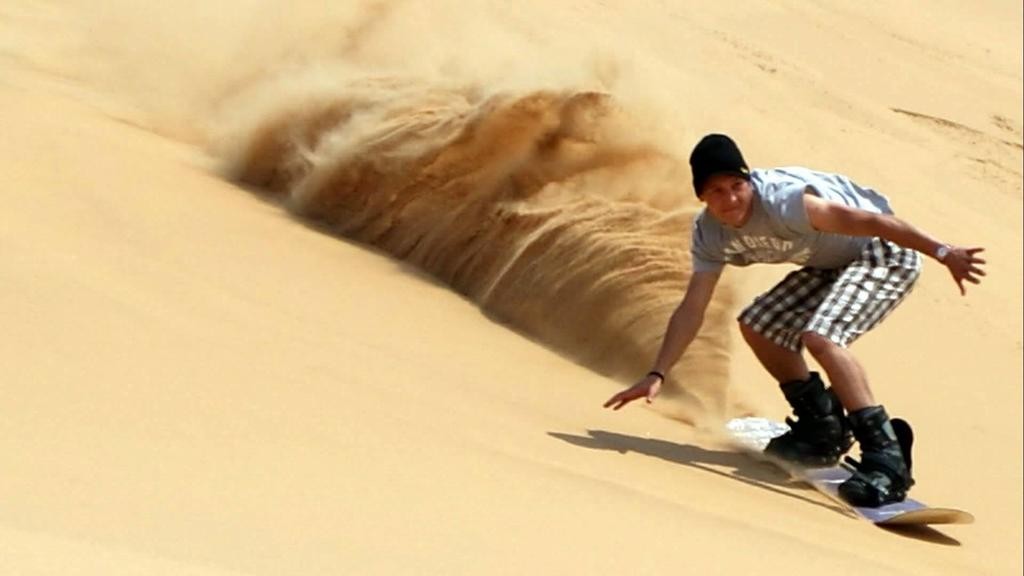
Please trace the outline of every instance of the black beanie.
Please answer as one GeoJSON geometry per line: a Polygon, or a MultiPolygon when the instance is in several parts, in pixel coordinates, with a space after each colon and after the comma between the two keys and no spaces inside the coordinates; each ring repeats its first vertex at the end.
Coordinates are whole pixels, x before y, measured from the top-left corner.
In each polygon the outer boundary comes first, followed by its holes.
{"type": "Polygon", "coordinates": [[[746,179],[750,180],[750,171],[740,151],[734,141],[726,135],[718,134],[709,134],[701,139],[691,153],[690,160],[694,188],[699,198],[702,186],[712,175],[720,173],[731,173],[746,179]]]}

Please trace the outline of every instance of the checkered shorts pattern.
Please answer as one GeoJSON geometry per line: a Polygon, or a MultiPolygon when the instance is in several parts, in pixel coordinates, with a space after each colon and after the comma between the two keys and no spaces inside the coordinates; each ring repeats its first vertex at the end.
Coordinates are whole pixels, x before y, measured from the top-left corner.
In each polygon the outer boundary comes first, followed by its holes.
{"type": "Polygon", "coordinates": [[[916,251],[904,248],[884,239],[873,238],[865,247],[859,258],[844,268],[828,270],[804,267],[791,273],[769,291],[759,296],[739,315],[738,320],[778,345],[793,351],[801,351],[801,333],[813,332],[826,337],[844,348],[878,324],[910,293],[921,271],[921,257],[916,251]]]}

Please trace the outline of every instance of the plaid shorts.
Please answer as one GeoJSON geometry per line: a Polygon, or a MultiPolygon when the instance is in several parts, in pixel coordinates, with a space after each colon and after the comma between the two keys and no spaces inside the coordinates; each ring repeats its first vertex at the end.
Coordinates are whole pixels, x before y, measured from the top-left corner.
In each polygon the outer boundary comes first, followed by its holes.
{"type": "Polygon", "coordinates": [[[826,337],[844,348],[878,324],[910,293],[921,271],[921,257],[916,251],[904,248],[884,239],[873,238],[865,247],[859,258],[843,268],[831,269],[802,268],[791,273],[769,291],[759,296],[739,315],[738,320],[778,345],[793,351],[801,351],[801,333],[813,332],[826,337]]]}

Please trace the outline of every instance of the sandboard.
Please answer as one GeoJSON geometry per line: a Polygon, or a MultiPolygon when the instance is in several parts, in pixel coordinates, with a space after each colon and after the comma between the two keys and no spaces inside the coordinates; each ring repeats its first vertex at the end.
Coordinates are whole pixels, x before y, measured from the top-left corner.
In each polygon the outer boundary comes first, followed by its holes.
{"type": "Polygon", "coordinates": [[[749,417],[733,419],[726,426],[731,437],[736,440],[740,448],[779,467],[795,478],[811,486],[860,518],[881,526],[899,526],[945,524],[968,524],[974,521],[973,515],[966,511],[950,508],[934,507],[910,498],[903,501],[873,508],[851,506],[838,495],[838,486],[853,474],[849,468],[840,465],[826,468],[808,468],[777,460],[764,455],[762,451],[771,439],[784,433],[789,429],[786,424],[763,418],[749,417]]]}

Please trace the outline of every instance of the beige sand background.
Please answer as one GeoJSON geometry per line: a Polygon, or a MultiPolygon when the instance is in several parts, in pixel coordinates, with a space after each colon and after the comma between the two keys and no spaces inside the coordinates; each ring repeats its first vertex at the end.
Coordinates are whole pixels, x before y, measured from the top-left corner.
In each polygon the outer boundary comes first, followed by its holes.
{"type": "Polygon", "coordinates": [[[350,2],[335,7],[252,0],[158,4],[13,1],[0,6],[0,195],[0,391],[0,574],[592,574],[596,573],[1019,574],[1022,569],[1022,7],[1016,2],[897,2],[859,7],[847,2],[750,1],[739,8],[700,2],[350,2]],[[787,412],[776,390],[737,341],[730,314],[786,271],[778,266],[729,271],[701,337],[653,408],[602,411],[601,402],[644,370],[685,283],[687,225],[695,210],[685,159],[692,143],[709,130],[732,133],[754,166],[797,164],[842,172],[889,195],[900,214],[948,242],[986,246],[990,276],[963,299],[944,271],[930,260],[915,294],[883,326],[856,345],[885,406],[914,423],[917,433],[915,498],[972,510],[977,524],[896,534],[848,518],[818,495],[723,447],[711,432],[722,418],[754,413],[780,418],[787,412]]]}

